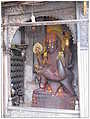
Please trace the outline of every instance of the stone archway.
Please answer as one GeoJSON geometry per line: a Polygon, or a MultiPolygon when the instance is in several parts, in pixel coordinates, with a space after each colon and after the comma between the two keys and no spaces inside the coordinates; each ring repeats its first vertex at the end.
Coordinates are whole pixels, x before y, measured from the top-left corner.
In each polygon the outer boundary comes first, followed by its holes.
{"type": "Polygon", "coordinates": [[[12,26],[14,27],[10,26],[8,29],[8,41],[10,45],[15,34],[19,28],[19,26],[12,26]]]}

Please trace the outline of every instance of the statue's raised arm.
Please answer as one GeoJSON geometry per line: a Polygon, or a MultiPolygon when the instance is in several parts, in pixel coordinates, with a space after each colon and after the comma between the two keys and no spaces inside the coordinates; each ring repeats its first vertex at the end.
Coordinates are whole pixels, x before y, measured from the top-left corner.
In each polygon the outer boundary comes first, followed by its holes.
{"type": "Polygon", "coordinates": [[[38,64],[38,65],[42,65],[42,57],[43,49],[42,45],[38,42],[34,45],[33,50],[33,51],[37,58],[38,64]]]}

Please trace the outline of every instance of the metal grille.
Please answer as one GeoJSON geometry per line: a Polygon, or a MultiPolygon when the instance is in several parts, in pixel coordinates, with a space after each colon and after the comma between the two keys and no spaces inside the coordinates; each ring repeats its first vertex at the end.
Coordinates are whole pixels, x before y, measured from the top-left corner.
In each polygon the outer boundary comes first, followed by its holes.
{"type": "Polygon", "coordinates": [[[23,58],[21,54],[21,49],[20,51],[16,49],[11,49],[12,53],[11,60],[11,90],[12,104],[14,105],[18,105],[24,102],[24,62],[23,58]]]}

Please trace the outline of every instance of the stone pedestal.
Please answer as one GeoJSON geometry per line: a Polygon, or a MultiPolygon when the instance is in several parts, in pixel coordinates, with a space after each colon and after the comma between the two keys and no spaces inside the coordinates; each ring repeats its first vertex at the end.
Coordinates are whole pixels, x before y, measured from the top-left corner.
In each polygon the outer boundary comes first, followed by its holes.
{"type": "Polygon", "coordinates": [[[45,91],[41,89],[37,89],[33,91],[32,100],[32,106],[35,107],[51,108],[62,109],[69,109],[74,110],[74,104],[75,106],[74,101],[74,97],[71,96],[65,93],[64,93],[60,96],[52,95],[52,94],[45,91]]]}

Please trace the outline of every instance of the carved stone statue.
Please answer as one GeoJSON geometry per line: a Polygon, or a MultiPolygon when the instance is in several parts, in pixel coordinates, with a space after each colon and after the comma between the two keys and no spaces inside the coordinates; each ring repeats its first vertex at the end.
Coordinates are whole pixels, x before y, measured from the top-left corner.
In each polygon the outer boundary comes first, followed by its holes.
{"type": "MultiPolygon", "coordinates": [[[[74,92],[72,84],[73,78],[73,74],[71,69],[72,67],[71,61],[72,57],[72,54],[69,48],[69,39],[67,39],[65,40],[65,44],[64,51],[61,50],[61,48],[59,40],[57,40],[57,37],[56,39],[52,41],[53,40],[49,41],[46,41],[46,44],[44,48],[40,43],[36,43],[34,46],[33,51],[36,55],[37,57],[38,64],[35,65],[34,68],[38,78],[39,84],[39,88],[40,92],[42,89],[45,93],[45,95],[50,94],[54,96],[63,96],[67,94],[68,96],[72,96],[72,97],[74,96],[74,92]]],[[[34,99],[33,104],[35,101],[34,99]]],[[[63,107],[65,107],[64,105],[63,107]]],[[[34,96],[34,93],[33,94],[34,96]]]]}

